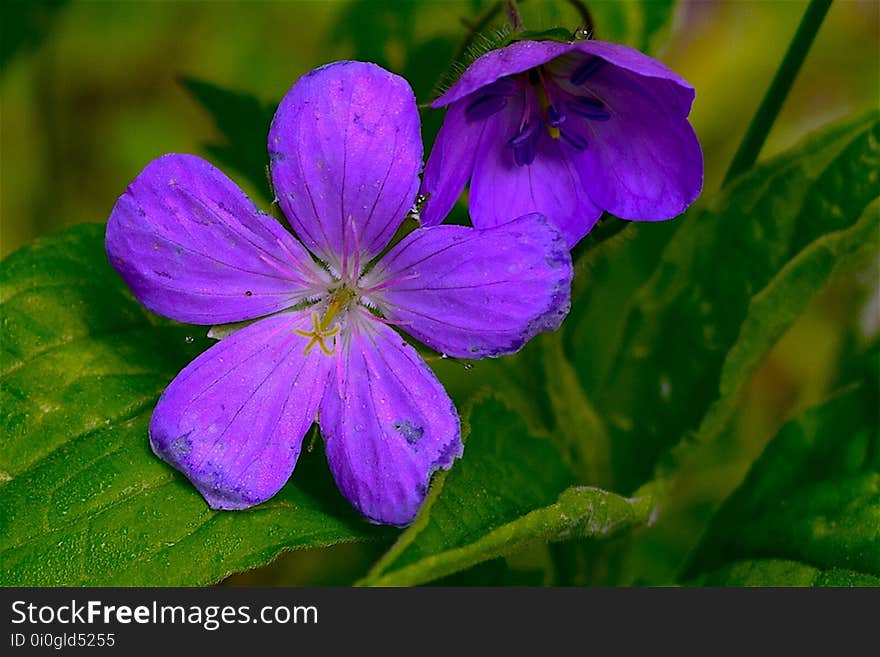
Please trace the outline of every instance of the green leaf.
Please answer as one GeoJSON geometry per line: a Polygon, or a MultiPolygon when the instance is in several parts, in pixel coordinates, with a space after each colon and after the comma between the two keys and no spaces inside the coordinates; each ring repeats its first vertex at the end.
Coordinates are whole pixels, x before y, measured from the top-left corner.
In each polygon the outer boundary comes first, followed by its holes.
{"type": "Polygon", "coordinates": [[[565,354],[560,334],[545,335],[539,343],[543,348],[541,367],[545,374],[545,388],[554,420],[552,433],[555,444],[567,458],[567,462],[575,473],[579,482],[589,482],[593,485],[608,485],[610,468],[610,440],[606,425],[578,382],[577,373],[565,354]]]}
{"type": "Polygon", "coordinates": [[[541,566],[524,569],[514,569],[505,557],[501,557],[487,561],[484,561],[472,567],[432,581],[428,585],[440,587],[461,586],[477,587],[498,586],[526,586],[535,587],[545,585],[547,578],[546,568],[541,566]]]}
{"type": "Polygon", "coordinates": [[[878,136],[877,113],[872,113],[825,132],[794,150],[752,170],[706,207],[693,209],[673,223],[638,228],[634,238],[624,242],[594,265],[590,288],[581,288],[565,336],[566,349],[590,397],[609,427],[616,490],[632,490],[650,477],[661,455],[682,439],[696,434],[705,415],[714,434],[730,418],[742,387],[760,361],[814,295],[834,276],[859,262],[875,242],[877,216],[878,136]],[[610,329],[618,342],[587,340],[592,325],[610,329]],[[644,270],[654,264],[659,245],[663,249],[658,263],[649,277],[644,270]],[[600,275],[612,277],[611,291],[603,290],[600,275]],[[645,281],[633,294],[631,284],[645,281]],[[616,273],[632,265],[633,272],[616,273]],[[675,229],[671,239],[663,232],[675,229]]]}
{"type": "Polygon", "coordinates": [[[543,363],[546,341],[551,338],[551,334],[542,334],[529,341],[520,352],[500,358],[489,358],[473,361],[439,357],[426,347],[423,355],[459,409],[465,409],[484,397],[487,390],[493,391],[522,419],[531,435],[550,435],[555,421],[548,393],[548,384],[543,363]]]}
{"type": "Polygon", "coordinates": [[[304,453],[290,483],[272,500],[244,512],[213,512],[184,477],[151,454],[146,428],[155,402],[167,383],[208,343],[201,328],[173,325],[146,312],[134,301],[103,256],[103,225],[81,225],[14,253],[0,264],[0,322],[4,336],[0,367],[0,585],[196,585],[216,582],[232,572],[264,565],[284,550],[389,535],[359,519],[337,492],[320,453],[304,453]]]}
{"type": "Polygon", "coordinates": [[[71,0],[44,0],[40,2],[33,2],[29,0],[6,0],[3,9],[3,23],[0,27],[0,74],[4,73],[16,55],[39,47],[49,35],[58,17],[69,4],[71,0]]]}
{"type": "Polygon", "coordinates": [[[575,538],[610,536],[632,525],[645,522],[651,510],[650,496],[627,499],[596,488],[570,487],[571,477],[559,454],[547,440],[532,437],[519,417],[498,400],[485,399],[475,404],[469,414],[469,429],[464,458],[451,471],[438,477],[426,504],[413,524],[361,583],[371,585],[415,585],[454,573],[490,559],[513,553],[533,543],[575,538]]]}
{"type": "Polygon", "coordinates": [[[880,582],[880,439],[876,380],[853,387],[786,424],[751,469],[741,486],[728,499],[715,516],[684,572],[682,578],[701,584],[787,585],[876,585],[880,582]]]}
{"type": "Polygon", "coordinates": [[[652,498],[647,496],[625,498],[597,488],[585,487],[571,487],[562,493],[554,504],[533,511],[488,532],[471,543],[424,556],[419,561],[367,579],[361,583],[376,586],[412,586],[442,577],[490,559],[516,552],[536,542],[550,542],[580,538],[605,538],[613,536],[627,528],[647,522],[652,508],[652,498]]]}
{"type": "MultiPolygon", "coordinates": [[[[862,260],[864,255],[877,248],[875,244],[880,208],[880,200],[875,200],[852,227],[825,235],[816,240],[783,267],[767,286],[752,298],[738,337],[725,358],[721,372],[718,397],[709,408],[695,436],[695,440],[704,443],[714,441],[729,427],[744,387],[764,356],[797,318],[813,296],[821,290],[827,282],[862,260]]],[[[690,448],[690,441],[684,441],[677,449],[678,454],[690,448]]]]}
{"type": "Polygon", "coordinates": [[[731,586],[736,587],[759,586],[843,587],[864,586],[880,587],[880,578],[849,570],[835,568],[823,570],[798,562],[771,559],[743,560],[702,575],[689,582],[698,586],[731,586]]]}
{"type": "Polygon", "coordinates": [[[225,89],[209,82],[193,78],[182,78],[181,83],[212,117],[225,142],[205,145],[205,149],[216,165],[237,171],[265,201],[272,201],[267,175],[268,155],[267,148],[269,127],[276,108],[274,104],[264,104],[252,95],[225,89]]]}
{"type": "MultiPolygon", "coordinates": [[[[667,223],[629,223],[622,231],[606,241],[576,250],[576,266],[572,292],[572,308],[562,327],[561,334],[565,352],[575,368],[585,390],[597,399],[605,381],[610,377],[615,357],[631,305],[631,299],[642,285],[647,281],[658,264],[663,249],[676,229],[667,223]]],[[[606,420],[618,421],[605,413],[606,420]]]]}

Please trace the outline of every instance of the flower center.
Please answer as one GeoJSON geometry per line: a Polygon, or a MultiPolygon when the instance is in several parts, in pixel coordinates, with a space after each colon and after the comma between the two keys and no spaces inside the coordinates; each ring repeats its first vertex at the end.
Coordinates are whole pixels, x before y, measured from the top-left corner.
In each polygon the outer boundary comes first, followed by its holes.
{"type": "Polygon", "coordinates": [[[319,316],[318,312],[313,311],[311,317],[313,326],[310,331],[295,329],[294,333],[310,339],[304,350],[304,354],[308,354],[317,343],[323,353],[328,356],[333,355],[334,350],[326,345],[325,340],[335,336],[341,331],[340,323],[333,324],[334,320],[340,312],[348,309],[352,302],[358,295],[356,291],[345,283],[343,283],[330,292],[330,299],[323,317],[319,316]]]}
{"type": "Polygon", "coordinates": [[[550,99],[541,66],[540,68],[529,70],[529,82],[537,96],[538,102],[546,130],[550,137],[554,139],[559,139],[561,134],[560,126],[565,120],[565,115],[557,110],[550,99]]]}
{"type": "Polygon", "coordinates": [[[587,135],[592,135],[591,121],[605,122],[612,117],[606,105],[590,90],[588,82],[603,68],[605,61],[595,56],[580,61],[573,67],[559,59],[518,74],[502,78],[480,90],[465,109],[466,119],[470,122],[486,119],[504,109],[510,100],[520,96],[521,110],[517,131],[506,141],[506,146],[512,149],[515,165],[526,166],[534,161],[538,145],[544,133],[554,140],[559,140],[575,151],[584,151],[588,145],[587,135]]]}
{"type": "MultiPolygon", "coordinates": [[[[344,335],[360,322],[371,321],[392,325],[399,324],[397,320],[388,318],[388,307],[384,298],[384,291],[419,277],[419,273],[408,270],[390,273],[380,264],[366,270],[355,279],[352,275],[346,275],[339,278],[334,275],[334,282],[328,285],[312,298],[315,310],[311,312],[311,329],[294,329],[294,333],[309,339],[303,353],[308,354],[316,344],[326,356],[332,356],[335,352],[334,348],[340,333],[344,335]]],[[[354,271],[360,271],[357,266],[354,271]]]]}

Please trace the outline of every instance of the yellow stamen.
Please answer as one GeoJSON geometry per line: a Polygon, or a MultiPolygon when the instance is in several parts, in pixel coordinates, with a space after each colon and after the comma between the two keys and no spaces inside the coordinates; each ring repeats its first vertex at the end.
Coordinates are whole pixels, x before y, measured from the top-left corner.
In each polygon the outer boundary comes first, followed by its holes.
{"type": "Polygon", "coordinates": [[[559,139],[561,135],[560,128],[551,126],[547,117],[547,110],[552,105],[544,85],[543,76],[539,68],[539,80],[538,84],[534,84],[538,97],[540,107],[545,118],[545,126],[551,138],[555,139],[559,139]]]}
{"type": "Polygon", "coordinates": [[[331,314],[328,308],[328,312],[324,319],[320,319],[317,312],[313,312],[311,316],[312,317],[313,327],[312,331],[304,331],[296,328],[294,332],[299,335],[310,339],[304,350],[303,354],[308,354],[314,345],[318,344],[322,352],[326,355],[331,356],[335,352],[326,346],[324,340],[334,336],[339,333],[340,329],[339,325],[334,326],[333,328],[328,330],[330,321],[337,311],[335,311],[331,314]]]}
{"type": "Polygon", "coordinates": [[[327,347],[324,340],[338,334],[341,328],[338,324],[331,329],[331,324],[339,311],[348,306],[349,302],[356,296],[354,291],[343,285],[334,292],[322,319],[316,311],[311,314],[313,326],[311,332],[298,329],[293,329],[296,334],[310,339],[304,350],[304,354],[308,354],[312,347],[317,344],[325,355],[331,356],[335,352],[327,347]]]}

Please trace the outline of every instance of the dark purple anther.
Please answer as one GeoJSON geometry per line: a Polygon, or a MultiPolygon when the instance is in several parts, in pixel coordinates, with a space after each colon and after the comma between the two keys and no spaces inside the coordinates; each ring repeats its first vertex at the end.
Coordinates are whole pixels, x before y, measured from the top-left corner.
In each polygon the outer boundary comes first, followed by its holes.
{"type": "Polygon", "coordinates": [[[582,151],[586,149],[588,145],[587,139],[573,131],[562,130],[560,133],[562,140],[577,151],[582,151]]]}
{"type": "Polygon", "coordinates": [[[523,166],[531,164],[534,160],[535,156],[535,145],[540,135],[540,129],[541,123],[539,119],[533,117],[527,122],[515,136],[508,141],[508,145],[512,147],[514,151],[514,161],[519,166],[523,166]]]}
{"type": "Polygon", "coordinates": [[[547,123],[552,127],[558,127],[563,124],[566,120],[566,115],[558,110],[557,111],[556,107],[551,105],[547,109],[547,123]]]}
{"type": "Polygon", "coordinates": [[[509,96],[514,94],[521,89],[520,83],[511,77],[505,77],[499,79],[483,88],[484,93],[495,95],[509,96]]]}
{"type": "Polygon", "coordinates": [[[508,101],[507,96],[495,95],[482,95],[469,104],[465,110],[466,118],[468,122],[480,121],[488,118],[495,114],[505,107],[508,101]]]}
{"type": "Polygon", "coordinates": [[[534,160],[535,155],[534,142],[532,141],[528,141],[513,146],[514,152],[514,161],[517,166],[526,166],[531,164],[534,160]]]}
{"type": "Polygon", "coordinates": [[[518,133],[508,141],[509,145],[516,147],[529,142],[533,142],[537,134],[540,125],[538,120],[534,118],[531,118],[523,125],[518,133]]]}
{"type": "Polygon", "coordinates": [[[567,106],[570,111],[582,117],[593,120],[600,121],[608,121],[611,117],[605,106],[601,101],[587,97],[576,97],[569,101],[567,106]]]}
{"type": "Polygon", "coordinates": [[[606,60],[596,57],[594,57],[579,67],[572,75],[570,79],[570,82],[575,85],[580,85],[587,81],[591,77],[604,66],[606,60]]]}

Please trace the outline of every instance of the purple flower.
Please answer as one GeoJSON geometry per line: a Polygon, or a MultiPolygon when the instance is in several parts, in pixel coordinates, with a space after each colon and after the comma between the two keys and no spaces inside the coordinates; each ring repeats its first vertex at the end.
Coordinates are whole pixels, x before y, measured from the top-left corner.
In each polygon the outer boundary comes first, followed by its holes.
{"type": "Polygon", "coordinates": [[[694,88],[662,64],[629,47],[598,41],[582,41],[573,43],[521,41],[479,57],[456,83],[432,105],[449,108],[425,168],[422,191],[428,198],[421,218],[425,226],[441,223],[470,179],[469,212],[476,227],[494,226],[527,212],[540,212],[558,224],[571,248],[588,233],[604,210],[627,220],[664,220],[680,214],[701,192],[703,172],[702,151],[687,118],[694,98],[694,88]]]}
{"type": "Polygon", "coordinates": [[[244,509],[272,497],[292,474],[304,435],[316,418],[325,438],[328,463],[344,496],[374,523],[409,524],[424,498],[432,471],[449,467],[462,452],[459,420],[452,401],[421,357],[389,325],[395,325],[434,349],[455,357],[477,358],[514,352],[538,332],[555,329],[567,312],[572,272],[570,257],[559,231],[535,213],[486,230],[451,225],[416,230],[385,252],[416,196],[422,157],[419,119],[413,92],[404,80],[370,63],[342,62],[322,67],[301,78],[284,97],[268,133],[271,173],[279,202],[301,242],[256,207],[236,185],[212,165],[195,156],[170,154],[151,162],[116,203],[107,225],[106,247],[110,260],[141,303],[156,312],[182,322],[211,325],[259,319],[225,338],[199,356],[172,381],[158,402],[149,427],[154,453],[184,473],[215,509],[244,509]]]}

